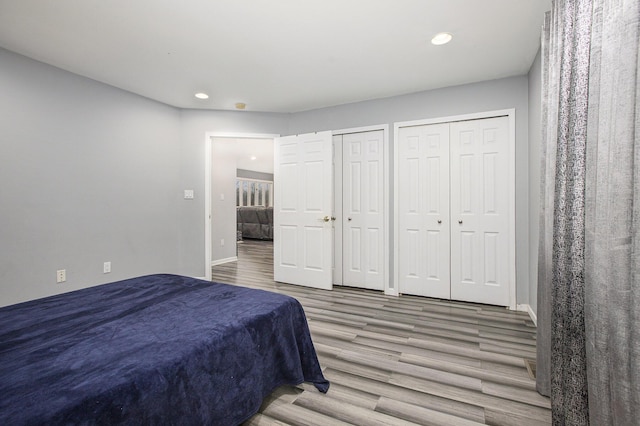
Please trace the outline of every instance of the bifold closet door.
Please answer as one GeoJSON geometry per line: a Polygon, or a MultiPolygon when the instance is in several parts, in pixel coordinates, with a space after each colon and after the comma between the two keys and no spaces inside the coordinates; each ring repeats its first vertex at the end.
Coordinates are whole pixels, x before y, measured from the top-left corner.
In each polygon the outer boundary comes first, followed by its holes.
{"type": "Polygon", "coordinates": [[[384,218],[383,197],[384,193],[383,182],[383,130],[346,134],[342,136],[342,215],[341,219],[342,237],[342,285],[379,290],[384,290],[384,218]]]}
{"type": "Polygon", "coordinates": [[[450,299],[450,261],[449,244],[450,240],[449,189],[449,124],[435,124],[400,128],[398,135],[398,192],[396,196],[398,200],[399,246],[397,251],[399,270],[399,288],[401,293],[446,299],[450,299]]]}
{"type": "Polygon", "coordinates": [[[399,128],[398,134],[398,240],[399,289],[401,293],[505,306],[509,306],[509,208],[512,202],[509,196],[509,171],[508,117],[493,118],[399,128]]]}
{"type": "Polygon", "coordinates": [[[510,203],[508,165],[508,117],[499,117],[486,119],[455,122],[450,125],[451,205],[451,299],[505,306],[509,306],[509,209],[510,203]]]}

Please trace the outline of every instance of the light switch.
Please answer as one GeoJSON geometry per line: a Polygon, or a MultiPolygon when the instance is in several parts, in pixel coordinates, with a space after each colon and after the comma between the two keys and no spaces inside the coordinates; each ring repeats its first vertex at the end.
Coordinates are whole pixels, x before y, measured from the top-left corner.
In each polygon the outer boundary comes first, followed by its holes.
{"type": "Polygon", "coordinates": [[[194,199],[194,190],[184,190],[184,199],[194,199]]]}
{"type": "Polygon", "coordinates": [[[220,200],[223,201],[224,201],[225,198],[224,193],[221,193],[220,196],[220,200]]]}

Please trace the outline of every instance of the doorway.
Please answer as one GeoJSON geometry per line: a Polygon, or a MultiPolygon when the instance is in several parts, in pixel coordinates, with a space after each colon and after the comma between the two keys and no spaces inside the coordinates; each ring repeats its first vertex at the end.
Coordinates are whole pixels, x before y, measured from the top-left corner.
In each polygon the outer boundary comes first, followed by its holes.
{"type": "MultiPolygon", "coordinates": [[[[272,143],[273,139],[280,135],[272,134],[227,133],[207,132],[205,142],[205,279],[211,280],[211,263],[222,263],[237,260],[236,189],[236,182],[238,165],[247,168],[251,161],[259,162],[262,155],[255,154],[256,159],[246,158],[238,159],[237,143],[245,144],[251,141],[267,141],[272,143]],[[214,139],[219,142],[214,148],[214,139]]],[[[266,160],[271,163],[272,159],[266,160]]]]}
{"type": "MultiPolygon", "coordinates": [[[[385,294],[392,295],[398,295],[389,278],[390,270],[389,227],[389,202],[390,198],[388,125],[380,125],[338,130],[330,133],[335,136],[350,138],[352,134],[371,132],[382,132],[382,143],[376,145],[378,149],[382,148],[382,164],[377,170],[381,174],[382,190],[374,192],[373,197],[379,197],[382,211],[382,228],[377,230],[383,237],[375,241],[382,241],[382,245],[377,244],[372,248],[379,251],[379,257],[383,260],[373,268],[378,280],[376,289],[384,290],[385,294]]],[[[219,201],[222,193],[212,191],[212,170],[213,138],[242,139],[275,139],[279,135],[265,134],[219,133],[212,132],[206,134],[205,153],[205,278],[211,280],[212,241],[218,245],[220,241],[213,241],[212,234],[212,222],[216,224],[216,215],[212,214],[212,208],[213,200],[219,201]]],[[[335,252],[336,258],[340,258],[340,268],[342,268],[343,247],[341,242],[333,247],[331,258],[335,252]]],[[[281,189],[276,187],[274,178],[274,192],[277,193],[281,189]]],[[[233,254],[222,259],[233,260],[233,254]]],[[[336,182],[331,174],[329,178],[329,182],[336,182]]],[[[335,218],[336,214],[333,206],[331,212],[335,218]]],[[[372,250],[371,244],[366,250],[372,250]]],[[[228,198],[224,192],[224,199],[228,198]]],[[[348,216],[343,219],[348,221],[348,216]]],[[[340,182],[335,184],[340,186],[340,182]]],[[[225,237],[225,246],[227,241],[225,237]]]]}

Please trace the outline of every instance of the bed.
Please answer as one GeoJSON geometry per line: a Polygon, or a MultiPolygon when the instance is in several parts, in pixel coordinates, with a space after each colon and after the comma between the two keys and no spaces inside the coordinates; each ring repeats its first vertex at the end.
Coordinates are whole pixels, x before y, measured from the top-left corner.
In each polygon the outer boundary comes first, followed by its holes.
{"type": "Polygon", "coordinates": [[[120,281],[6,307],[0,309],[0,424],[198,424],[237,425],[256,413],[264,397],[279,385],[311,382],[320,392],[327,392],[329,385],[321,371],[302,307],[296,299],[275,293],[173,275],[159,274],[120,281]]]}

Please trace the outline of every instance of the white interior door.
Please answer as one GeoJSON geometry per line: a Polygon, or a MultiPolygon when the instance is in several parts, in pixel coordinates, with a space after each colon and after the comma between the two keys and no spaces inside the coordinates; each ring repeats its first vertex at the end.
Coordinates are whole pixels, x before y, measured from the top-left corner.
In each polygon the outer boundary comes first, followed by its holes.
{"type": "Polygon", "coordinates": [[[384,187],[383,148],[384,132],[380,130],[367,132],[346,134],[342,136],[342,215],[341,219],[342,227],[343,256],[342,261],[342,285],[379,290],[384,290],[384,187]]]}
{"type": "Polygon", "coordinates": [[[399,233],[398,268],[399,288],[401,293],[448,299],[450,298],[450,260],[449,243],[450,239],[449,190],[449,124],[434,124],[400,128],[398,134],[398,195],[398,223],[399,233]]]}
{"type": "Polygon", "coordinates": [[[514,201],[509,194],[509,117],[499,117],[438,124],[404,127],[398,128],[398,276],[400,292],[425,296],[505,306],[510,306],[510,207],[514,201]]]}
{"type": "Polygon", "coordinates": [[[509,306],[509,209],[510,203],[508,178],[509,151],[508,136],[508,117],[494,118],[451,123],[451,265],[451,299],[509,306]]]}
{"type": "Polygon", "coordinates": [[[343,245],[342,208],[342,195],[343,191],[342,180],[342,139],[343,135],[333,135],[333,188],[334,194],[333,203],[332,218],[337,219],[332,221],[333,225],[333,239],[334,243],[333,258],[333,271],[332,273],[334,285],[343,285],[343,245]]]}
{"type": "Polygon", "coordinates": [[[317,133],[283,137],[274,139],[274,279],[277,281],[324,289],[332,289],[332,227],[330,218],[332,203],[332,132],[319,132],[317,133]]]}

